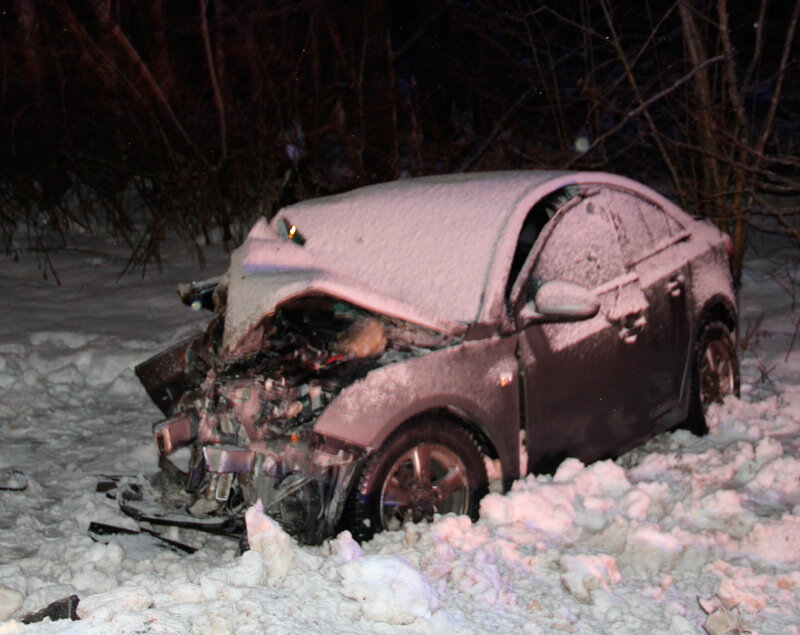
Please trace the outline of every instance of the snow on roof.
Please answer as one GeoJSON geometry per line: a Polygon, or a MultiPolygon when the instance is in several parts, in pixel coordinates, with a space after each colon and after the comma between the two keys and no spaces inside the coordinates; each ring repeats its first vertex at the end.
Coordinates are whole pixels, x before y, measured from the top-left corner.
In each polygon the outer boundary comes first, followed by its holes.
{"type": "MultiPolygon", "coordinates": [[[[332,268],[433,315],[465,323],[478,321],[489,272],[498,243],[508,230],[510,217],[521,214],[520,226],[530,206],[520,211],[518,205],[532,189],[564,173],[539,171],[519,171],[449,175],[401,180],[362,188],[340,195],[306,201],[283,209],[274,224],[284,217],[298,228],[306,240],[306,247],[332,268]]],[[[516,244],[518,230],[512,238],[516,244]]]]}
{"type": "MultiPolygon", "coordinates": [[[[372,290],[373,309],[393,312],[374,303],[380,298],[393,298],[395,315],[430,326],[436,324],[452,332],[454,323],[463,325],[489,318],[499,302],[488,302],[487,288],[492,285],[495,297],[502,290],[519,231],[529,208],[540,197],[531,193],[549,182],[566,178],[573,173],[553,171],[516,171],[460,174],[408,179],[364,187],[342,194],[305,201],[282,209],[272,223],[273,230],[286,222],[295,225],[306,242],[297,254],[284,248],[284,254],[297,264],[288,267],[317,282],[334,277],[341,283],[359,281],[362,294],[352,300],[363,303],[365,289],[372,290]]],[[[274,234],[262,225],[248,236],[247,254],[241,254],[238,273],[230,278],[228,343],[260,319],[283,294],[275,285],[281,284],[274,274],[279,267],[274,234]],[[236,288],[245,277],[246,291],[236,288]],[[248,306],[234,307],[234,301],[248,306]]],[[[292,292],[297,293],[300,280],[293,280],[292,292]]]]}

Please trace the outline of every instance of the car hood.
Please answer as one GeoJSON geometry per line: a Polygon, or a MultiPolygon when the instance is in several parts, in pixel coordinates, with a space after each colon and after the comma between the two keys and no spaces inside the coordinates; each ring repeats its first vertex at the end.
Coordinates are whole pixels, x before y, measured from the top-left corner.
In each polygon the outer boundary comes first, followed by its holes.
{"type": "Polygon", "coordinates": [[[221,283],[227,294],[222,350],[223,354],[233,352],[252,329],[282,305],[296,298],[312,295],[326,295],[347,301],[366,309],[401,319],[449,335],[461,335],[465,330],[465,325],[441,316],[433,315],[339,272],[314,253],[291,241],[280,237],[267,223],[264,218],[253,227],[243,245],[232,253],[230,268],[221,283]]]}

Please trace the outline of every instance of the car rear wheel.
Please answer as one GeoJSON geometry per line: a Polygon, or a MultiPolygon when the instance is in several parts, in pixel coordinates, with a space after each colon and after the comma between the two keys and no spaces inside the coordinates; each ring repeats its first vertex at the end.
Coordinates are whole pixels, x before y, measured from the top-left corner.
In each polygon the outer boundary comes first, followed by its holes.
{"type": "Polygon", "coordinates": [[[466,430],[446,418],[424,417],[409,428],[403,428],[389,438],[381,449],[369,458],[348,500],[343,525],[359,541],[368,540],[376,531],[400,529],[406,522],[432,521],[434,514],[465,514],[477,520],[480,499],[487,491],[487,478],[482,453],[473,436],[466,430]]]}
{"type": "Polygon", "coordinates": [[[705,418],[706,411],[712,403],[721,403],[726,395],[732,394],[738,396],[740,385],[739,368],[736,348],[731,332],[726,325],[720,322],[710,322],[703,327],[694,350],[692,378],[692,391],[688,429],[698,435],[705,434],[708,430],[705,418]]]}

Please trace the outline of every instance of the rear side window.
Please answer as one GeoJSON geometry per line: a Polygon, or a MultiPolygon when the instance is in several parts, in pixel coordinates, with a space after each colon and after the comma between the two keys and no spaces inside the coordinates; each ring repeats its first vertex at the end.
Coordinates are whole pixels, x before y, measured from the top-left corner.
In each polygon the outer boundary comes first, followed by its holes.
{"type": "Polygon", "coordinates": [[[617,230],[621,244],[630,262],[635,263],[644,259],[661,249],[685,231],[679,223],[656,205],[629,192],[621,190],[611,190],[607,199],[608,211],[617,230]]]}

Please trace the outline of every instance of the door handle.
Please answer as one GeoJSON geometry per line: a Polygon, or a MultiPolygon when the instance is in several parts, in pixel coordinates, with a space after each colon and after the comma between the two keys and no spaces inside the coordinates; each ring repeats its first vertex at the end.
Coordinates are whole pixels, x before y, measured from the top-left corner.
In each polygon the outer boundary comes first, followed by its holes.
{"type": "Polygon", "coordinates": [[[643,311],[637,311],[626,315],[621,325],[619,332],[620,339],[629,344],[633,344],[637,339],[639,334],[644,328],[646,324],[646,318],[643,311]]]}
{"type": "Polygon", "coordinates": [[[685,278],[681,274],[670,279],[667,285],[668,291],[671,297],[678,298],[682,296],[684,288],[685,282],[685,278]]]}

